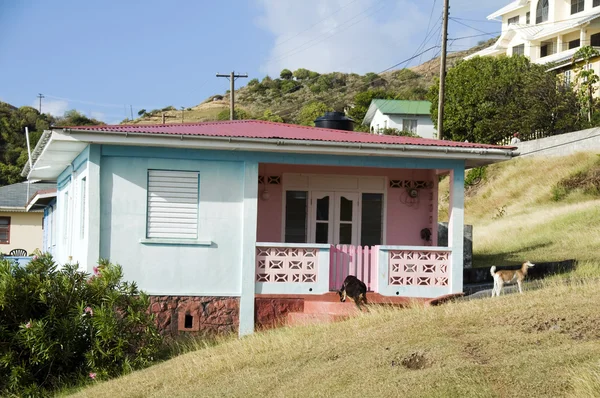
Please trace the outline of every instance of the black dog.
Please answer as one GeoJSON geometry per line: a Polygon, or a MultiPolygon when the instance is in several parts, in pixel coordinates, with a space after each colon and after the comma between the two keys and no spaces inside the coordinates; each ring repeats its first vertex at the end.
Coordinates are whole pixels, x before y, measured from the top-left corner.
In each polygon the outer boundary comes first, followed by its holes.
{"type": "Polygon", "coordinates": [[[361,301],[366,305],[368,305],[366,295],[367,289],[365,284],[355,276],[349,275],[345,279],[341,288],[338,293],[339,293],[341,302],[345,302],[347,297],[353,299],[359,310],[361,301]]]}

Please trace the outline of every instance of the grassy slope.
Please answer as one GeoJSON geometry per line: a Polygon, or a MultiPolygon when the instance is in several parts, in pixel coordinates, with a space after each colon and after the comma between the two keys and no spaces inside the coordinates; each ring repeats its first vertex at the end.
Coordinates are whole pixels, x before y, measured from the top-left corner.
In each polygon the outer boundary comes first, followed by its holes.
{"type": "Polygon", "coordinates": [[[129,396],[136,397],[156,396],[251,397],[258,396],[299,397],[303,396],[520,397],[600,397],[600,313],[593,297],[600,295],[600,262],[597,249],[600,245],[600,201],[576,192],[561,202],[550,201],[552,186],[560,179],[598,163],[597,155],[584,153],[561,158],[518,159],[488,168],[488,178],[467,197],[466,221],[474,225],[476,259],[501,263],[515,263],[527,258],[537,262],[577,257],[582,262],[572,276],[586,279],[583,283],[567,285],[558,277],[546,281],[542,289],[500,298],[457,302],[434,308],[415,307],[405,310],[376,309],[355,319],[331,325],[281,329],[233,340],[183,355],[145,370],[80,391],[76,396],[95,397],[129,396]],[[407,369],[401,361],[415,353],[422,354],[427,364],[424,369],[407,369]],[[493,220],[498,208],[506,205],[505,217],[493,220]]]}
{"type": "Polygon", "coordinates": [[[83,390],[75,395],[83,397],[159,397],[163,396],[244,397],[272,396],[280,397],[329,396],[359,397],[370,396],[452,397],[532,397],[584,396],[581,392],[594,387],[593,378],[599,370],[600,348],[600,316],[595,301],[588,298],[600,295],[600,283],[568,286],[554,284],[549,288],[492,300],[476,300],[423,309],[418,307],[405,310],[378,310],[348,321],[329,325],[281,329],[223,343],[217,346],[189,353],[142,371],[83,390]],[[401,361],[415,353],[423,355],[426,364],[424,369],[407,369],[401,361]]]}
{"type": "MultiPolygon", "coordinates": [[[[517,159],[488,167],[486,178],[467,194],[465,202],[465,222],[473,225],[474,266],[507,265],[522,263],[526,259],[536,262],[554,261],[574,258],[583,261],[597,261],[600,242],[600,198],[575,192],[559,202],[553,201],[552,187],[559,181],[579,171],[597,165],[600,159],[596,153],[578,153],[566,157],[532,158],[517,159]],[[495,218],[504,206],[504,216],[495,218]]],[[[447,218],[447,202],[440,202],[440,219],[447,218]]],[[[447,192],[448,185],[446,180],[440,184],[440,192],[447,192]]]]}

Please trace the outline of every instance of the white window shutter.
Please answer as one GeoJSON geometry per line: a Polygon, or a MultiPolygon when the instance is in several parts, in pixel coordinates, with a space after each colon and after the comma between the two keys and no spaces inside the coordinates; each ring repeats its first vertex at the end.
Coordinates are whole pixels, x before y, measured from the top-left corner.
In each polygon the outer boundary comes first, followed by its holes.
{"type": "Polygon", "coordinates": [[[199,186],[199,172],[188,171],[148,170],[148,201],[147,238],[166,238],[197,239],[198,222],[199,186]]]}

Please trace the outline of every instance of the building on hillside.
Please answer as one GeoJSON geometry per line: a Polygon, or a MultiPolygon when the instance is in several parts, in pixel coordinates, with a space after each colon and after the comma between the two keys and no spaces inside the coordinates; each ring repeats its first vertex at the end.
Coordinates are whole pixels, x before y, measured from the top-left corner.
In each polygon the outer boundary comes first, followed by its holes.
{"type": "Polygon", "coordinates": [[[90,273],[101,257],[122,265],[125,279],[134,281],[151,296],[152,311],[157,314],[160,328],[174,333],[199,331],[210,332],[239,331],[240,335],[251,333],[255,328],[275,323],[289,312],[306,310],[305,302],[340,300],[334,294],[349,273],[363,279],[371,292],[369,299],[432,298],[463,292],[464,169],[511,159],[516,148],[408,137],[388,136],[270,122],[245,120],[194,124],[90,126],[45,130],[33,153],[33,170],[27,164],[22,174],[30,178],[55,179],[57,190],[55,257],[59,263],[78,262],[81,269],[90,273]],[[449,246],[437,246],[438,180],[443,174],[450,175],[449,246]]]}
{"type": "MultiPolygon", "coordinates": [[[[502,23],[501,35],[494,45],[466,57],[466,60],[477,56],[520,55],[525,55],[533,62],[539,64],[551,64],[552,68],[562,70],[567,85],[574,79],[572,61],[577,50],[584,46],[591,46],[600,48],[600,0],[516,0],[488,16],[489,20],[501,19],[502,23]]],[[[596,73],[600,75],[600,57],[596,57],[592,65],[596,73]]]]}
{"type": "Polygon", "coordinates": [[[37,249],[44,249],[43,242],[43,228],[42,224],[43,216],[43,209],[36,207],[30,203],[31,196],[42,196],[55,195],[56,189],[56,183],[42,183],[44,182],[30,183],[24,182],[0,187],[0,253],[7,255],[12,251],[16,249],[20,249],[25,250],[28,254],[37,249]]]}
{"type": "Polygon", "coordinates": [[[362,124],[369,126],[372,133],[380,134],[383,129],[392,128],[417,134],[420,137],[433,139],[437,138],[437,133],[430,116],[431,103],[427,101],[373,99],[363,120],[362,124]]]}

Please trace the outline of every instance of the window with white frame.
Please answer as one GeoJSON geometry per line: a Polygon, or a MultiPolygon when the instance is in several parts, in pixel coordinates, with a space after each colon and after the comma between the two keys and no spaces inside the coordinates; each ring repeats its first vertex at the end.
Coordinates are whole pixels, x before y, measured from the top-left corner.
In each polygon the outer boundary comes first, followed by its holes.
{"type": "Polygon", "coordinates": [[[549,1],[547,0],[539,0],[536,9],[536,24],[542,23],[548,21],[549,7],[549,1]]]}
{"type": "Polygon", "coordinates": [[[566,87],[570,87],[571,83],[572,75],[572,71],[570,70],[566,70],[564,73],[564,83],[566,87]]]}
{"type": "Polygon", "coordinates": [[[83,239],[85,235],[85,230],[86,210],[86,197],[87,197],[86,193],[87,181],[86,177],[81,179],[80,194],[80,238],[83,239]]]}
{"type": "Polygon", "coordinates": [[[197,239],[198,231],[199,185],[199,171],[153,170],[148,170],[147,211],[147,238],[192,239],[197,239]]]}
{"type": "Polygon", "coordinates": [[[417,131],[417,126],[418,122],[417,119],[403,119],[403,131],[407,131],[409,132],[416,133],[417,131]]]}
{"type": "Polygon", "coordinates": [[[69,214],[70,210],[69,201],[69,193],[70,192],[66,191],[63,194],[63,201],[62,206],[64,210],[63,211],[63,223],[62,227],[63,241],[65,244],[68,243],[69,239],[69,214]]]}
{"type": "Polygon", "coordinates": [[[512,49],[512,55],[524,55],[524,44],[519,44],[521,45],[514,46],[512,49]]]}
{"type": "Polygon", "coordinates": [[[584,11],[584,0],[571,0],[571,14],[579,13],[580,12],[584,11]]]}
{"type": "Polygon", "coordinates": [[[519,16],[514,16],[516,17],[509,18],[507,22],[508,25],[514,24],[518,24],[519,20],[519,16]]]}
{"type": "Polygon", "coordinates": [[[530,14],[532,13],[528,12],[526,14],[526,24],[530,24],[530,14]]]}

